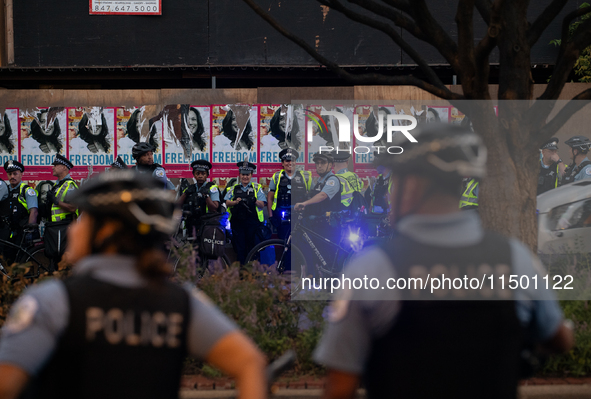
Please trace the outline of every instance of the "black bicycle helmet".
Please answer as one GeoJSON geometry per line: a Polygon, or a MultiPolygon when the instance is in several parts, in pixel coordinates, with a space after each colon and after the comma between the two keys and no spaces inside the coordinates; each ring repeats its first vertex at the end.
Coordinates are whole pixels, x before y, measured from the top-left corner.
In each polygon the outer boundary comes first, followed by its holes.
{"type": "Polygon", "coordinates": [[[571,147],[571,148],[580,150],[583,154],[588,152],[591,148],[591,140],[584,136],[574,136],[569,139],[565,141],[565,144],[571,147]]]}
{"type": "Polygon", "coordinates": [[[426,175],[436,181],[442,177],[444,183],[446,178],[459,178],[468,177],[483,178],[486,172],[487,151],[481,139],[478,135],[467,128],[455,125],[437,123],[420,126],[410,132],[417,141],[416,143],[410,142],[403,134],[396,134],[390,146],[399,146],[404,150],[400,154],[400,148],[394,148],[391,155],[386,149],[381,149],[379,156],[375,157],[374,162],[376,166],[382,165],[387,167],[397,174],[404,174],[409,173],[426,175]]]}
{"type": "Polygon", "coordinates": [[[175,209],[175,192],[161,189],[161,182],[146,174],[140,174],[130,169],[125,170],[115,170],[109,173],[103,173],[89,180],[84,184],[69,197],[69,201],[81,210],[101,219],[107,218],[122,220],[125,224],[125,229],[140,236],[151,237],[157,239],[166,237],[173,233],[177,226],[180,211],[175,209]]]}
{"type": "Polygon", "coordinates": [[[313,155],[313,162],[315,162],[317,158],[318,159],[323,159],[327,161],[329,163],[334,163],[334,159],[331,153],[322,153],[318,152],[313,155]]]}
{"type": "Polygon", "coordinates": [[[152,153],[155,149],[153,146],[145,142],[141,142],[134,145],[132,149],[132,155],[134,159],[137,159],[148,152],[152,151],[152,153]]]}

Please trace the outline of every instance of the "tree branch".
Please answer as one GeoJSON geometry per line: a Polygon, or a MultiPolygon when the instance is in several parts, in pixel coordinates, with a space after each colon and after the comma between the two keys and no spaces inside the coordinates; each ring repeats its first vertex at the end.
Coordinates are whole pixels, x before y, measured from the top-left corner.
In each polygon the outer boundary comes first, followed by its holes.
{"type": "Polygon", "coordinates": [[[569,0],[553,0],[544,10],[537,18],[531,26],[527,33],[527,40],[531,48],[538,41],[541,35],[544,31],[562,10],[568,1],[569,0]]]}
{"type": "Polygon", "coordinates": [[[354,84],[410,85],[420,88],[443,99],[463,99],[463,96],[452,92],[448,88],[442,89],[412,76],[394,76],[390,77],[376,74],[370,74],[354,75],[346,71],[338,65],[320,54],[302,39],[287,30],[252,0],[243,0],[252,10],[270,24],[274,29],[306,51],[306,52],[320,63],[324,65],[338,76],[354,84]]]}
{"type": "Polygon", "coordinates": [[[582,100],[591,100],[591,89],[587,89],[574,97],[559,111],[555,117],[534,135],[532,135],[532,140],[536,145],[551,137],[577,112],[590,102],[582,100]]]}
{"type": "Polygon", "coordinates": [[[474,94],[475,72],[474,45],[473,22],[474,0],[460,0],[457,7],[455,19],[458,30],[458,61],[463,73],[462,82],[463,91],[467,98],[473,98],[474,94]]]}
{"type": "Polygon", "coordinates": [[[446,60],[458,75],[462,76],[462,71],[457,59],[458,55],[458,51],[457,44],[453,41],[449,35],[432,16],[424,0],[415,0],[410,4],[408,12],[422,31],[428,38],[427,42],[435,47],[446,60]]]}
{"type": "Polygon", "coordinates": [[[400,10],[404,12],[408,12],[409,6],[408,2],[407,2],[403,0],[382,0],[382,2],[392,7],[400,10]]]}
{"type": "MultiPolygon", "coordinates": [[[[476,79],[477,84],[485,86],[486,87],[479,87],[479,90],[484,90],[486,99],[490,99],[488,84],[490,69],[489,57],[491,53],[497,45],[498,41],[498,36],[501,30],[500,11],[504,4],[504,0],[498,0],[489,8],[488,21],[488,26],[487,35],[479,42],[474,51],[475,57],[476,79]]],[[[477,3],[483,0],[476,0],[477,3]]],[[[488,0],[485,0],[488,4],[488,0]]]]}
{"type": "Polygon", "coordinates": [[[568,40],[568,34],[569,22],[578,16],[591,12],[591,6],[578,10],[570,14],[564,19],[561,45],[555,69],[546,89],[539,99],[554,99],[558,97],[575,63],[583,50],[591,44],[591,19],[588,19],[581,23],[572,37],[568,40]]]}
{"type": "Polygon", "coordinates": [[[443,83],[434,71],[415,49],[407,43],[391,25],[363,15],[353,11],[345,7],[337,0],[317,0],[321,3],[331,7],[335,10],[342,13],[350,19],[361,23],[367,26],[380,30],[385,33],[407,54],[416,62],[419,67],[425,74],[430,82],[441,89],[446,89],[443,83]]]}
{"type": "Polygon", "coordinates": [[[490,15],[492,3],[490,0],[475,0],[475,6],[481,16],[488,26],[490,23],[490,15]]]}

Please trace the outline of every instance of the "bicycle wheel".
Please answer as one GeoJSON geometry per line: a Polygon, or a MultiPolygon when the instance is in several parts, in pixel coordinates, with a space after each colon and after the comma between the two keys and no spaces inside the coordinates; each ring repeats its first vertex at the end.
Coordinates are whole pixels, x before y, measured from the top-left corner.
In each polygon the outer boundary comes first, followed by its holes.
{"type": "Polygon", "coordinates": [[[290,282],[292,292],[298,291],[301,286],[301,280],[306,274],[306,264],[305,259],[301,251],[291,243],[291,248],[286,250],[284,240],[278,239],[270,239],[257,244],[250,252],[247,256],[246,263],[257,261],[262,264],[275,267],[278,272],[286,277],[286,282],[290,282]],[[265,261],[265,258],[272,259],[269,261],[265,261]]]}
{"type": "Polygon", "coordinates": [[[51,260],[45,254],[45,244],[39,244],[32,247],[27,248],[27,251],[32,255],[30,256],[25,253],[23,253],[19,260],[19,263],[24,264],[31,263],[29,270],[24,277],[31,278],[38,277],[43,269],[47,272],[50,268],[50,264],[51,260]],[[31,259],[32,257],[36,262],[31,259]]]}

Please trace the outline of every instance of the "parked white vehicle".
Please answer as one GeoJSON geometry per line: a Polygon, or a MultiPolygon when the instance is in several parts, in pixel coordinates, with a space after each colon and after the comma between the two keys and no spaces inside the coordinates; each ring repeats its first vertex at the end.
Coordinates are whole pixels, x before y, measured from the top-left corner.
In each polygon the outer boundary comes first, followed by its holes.
{"type": "Polygon", "coordinates": [[[542,255],[584,253],[591,253],[591,179],[585,179],[545,192],[537,197],[538,221],[538,252],[542,255]]]}

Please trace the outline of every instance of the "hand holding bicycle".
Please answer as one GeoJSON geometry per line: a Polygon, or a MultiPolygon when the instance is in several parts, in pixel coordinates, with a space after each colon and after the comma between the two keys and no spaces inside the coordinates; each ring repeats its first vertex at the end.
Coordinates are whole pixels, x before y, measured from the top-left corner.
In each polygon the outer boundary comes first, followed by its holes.
{"type": "Polygon", "coordinates": [[[296,203],[294,207],[294,210],[297,211],[303,211],[305,209],[306,205],[303,203],[296,203]]]}

